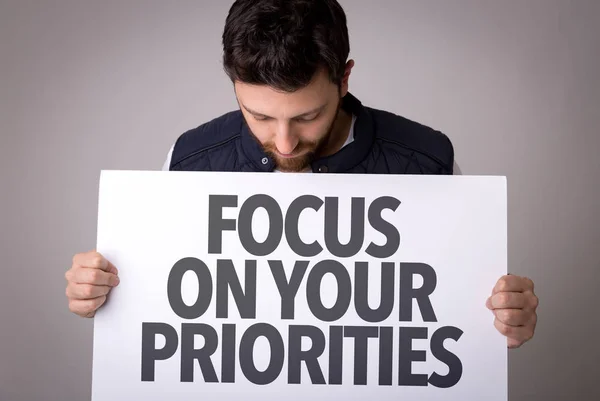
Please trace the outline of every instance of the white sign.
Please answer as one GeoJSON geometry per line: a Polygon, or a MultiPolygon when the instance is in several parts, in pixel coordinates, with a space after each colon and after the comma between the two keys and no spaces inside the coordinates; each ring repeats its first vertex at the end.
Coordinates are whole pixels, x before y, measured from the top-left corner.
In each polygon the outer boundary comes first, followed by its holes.
{"type": "Polygon", "coordinates": [[[118,268],[121,281],[95,316],[92,401],[140,400],[366,400],[507,400],[507,340],[493,327],[493,315],[484,305],[496,282],[507,270],[507,225],[506,180],[502,177],[361,175],[105,171],[101,174],[97,249],[118,268]]]}

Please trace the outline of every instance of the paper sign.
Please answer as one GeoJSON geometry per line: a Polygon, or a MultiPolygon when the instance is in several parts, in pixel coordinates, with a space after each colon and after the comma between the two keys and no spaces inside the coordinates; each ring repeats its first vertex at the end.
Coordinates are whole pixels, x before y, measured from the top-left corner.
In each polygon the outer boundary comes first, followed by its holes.
{"type": "Polygon", "coordinates": [[[507,226],[506,181],[501,177],[290,174],[241,173],[105,171],[101,174],[97,249],[118,268],[121,281],[95,316],[92,401],[139,400],[390,400],[507,400],[507,340],[493,327],[494,316],[484,305],[497,280],[507,272],[507,226]]]}

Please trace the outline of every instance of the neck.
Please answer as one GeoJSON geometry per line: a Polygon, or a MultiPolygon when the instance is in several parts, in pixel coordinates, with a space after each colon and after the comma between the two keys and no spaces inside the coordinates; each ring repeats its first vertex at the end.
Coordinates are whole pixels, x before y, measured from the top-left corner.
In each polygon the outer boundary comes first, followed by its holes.
{"type": "Polygon", "coordinates": [[[320,153],[320,157],[327,157],[339,151],[348,138],[353,116],[341,107],[340,110],[333,124],[332,130],[320,153]]]}

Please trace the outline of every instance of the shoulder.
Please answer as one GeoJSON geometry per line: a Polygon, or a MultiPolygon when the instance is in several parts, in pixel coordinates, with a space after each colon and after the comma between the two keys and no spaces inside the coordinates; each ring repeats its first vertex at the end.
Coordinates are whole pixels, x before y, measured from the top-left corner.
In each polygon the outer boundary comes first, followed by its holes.
{"type": "Polygon", "coordinates": [[[180,135],[173,146],[169,164],[173,166],[182,162],[189,158],[212,151],[216,151],[224,147],[233,146],[235,142],[240,136],[243,119],[242,113],[239,110],[226,113],[195,128],[189,130],[180,135]]]}
{"type": "Polygon", "coordinates": [[[372,108],[367,108],[372,115],[375,125],[375,140],[380,142],[381,146],[393,149],[401,149],[403,153],[407,151],[415,155],[415,157],[422,160],[426,160],[427,164],[431,163],[436,164],[444,171],[448,174],[452,174],[454,163],[454,148],[452,142],[446,134],[427,126],[391,112],[372,108]]]}

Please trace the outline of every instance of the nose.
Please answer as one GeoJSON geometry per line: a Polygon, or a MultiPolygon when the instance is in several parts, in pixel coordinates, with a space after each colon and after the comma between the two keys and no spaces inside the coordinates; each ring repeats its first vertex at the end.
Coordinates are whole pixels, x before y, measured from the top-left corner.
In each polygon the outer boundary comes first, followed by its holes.
{"type": "Polygon", "coordinates": [[[282,154],[287,155],[292,153],[297,146],[299,142],[298,137],[292,133],[288,124],[280,124],[278,127],[278,131],[276,134],[275,144],[278,151],[282,154]]]}

